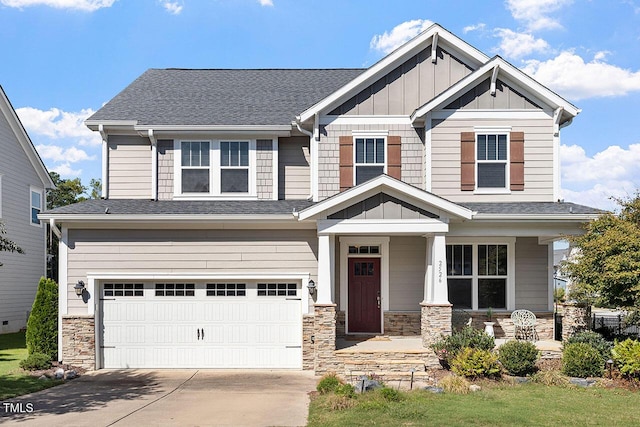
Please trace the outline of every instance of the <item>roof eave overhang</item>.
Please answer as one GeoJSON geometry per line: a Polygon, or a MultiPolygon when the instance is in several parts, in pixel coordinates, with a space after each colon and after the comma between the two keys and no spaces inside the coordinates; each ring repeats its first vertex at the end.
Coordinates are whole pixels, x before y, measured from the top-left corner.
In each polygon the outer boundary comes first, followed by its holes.
{"type": "Polygon", "coordinates": [[[579,108],[536,81],[500,57],[496,56],[480,67],[425,104],[414,111],[410,117],[412,123],[416,126],[423,126],[426,114],[432,111],[444,108],[448,104],[497,71],[496,76],[508,83],[515,84],[522,87],[532,94],[535,101],[548,105],[553,110],[563,108],[563,116],[560,122],[566,122],[572,119],[581,112],[579,108]]]}
{"type": "Polygon", "coordinates": [[[78,223],[201,223],[224,222],[248,223],[253,222],[296,222],[296,217],[292,214],[256,215],[213,215],[173,214],[154,215],[136,214],[50,214],[44,213],[37,215],[39,219],[45,221],[53,220],[59,223],[65,223],[69,222],[78,223]]]}
{"type": "Polygon", "coordinates": [[[379,61],[349,83],[301,113],[296,119],[299,123],[303,123],[314,117],[318,113],[322,113],[341,102],[345,101],[376,81],[412,56],[417,54],[421,50],[427,47],[427,42],[437,34],[441,44],[445,46],[451,46],[464,53],[469,61],[473,62],[475,66],[479,66],[487,61],[489,57],[437,24],[433,25],[379,61]]]}
{"type": "Polygon", "coordinates": [[[426,208],[435,208],[451,217],[469,220],[473,217],[474,212],[464,207],[400,181],[386,175],[382,175],[369,181],[335,195],[303,210],[298,215],[299,221],[321,219],[326,215],[347,207],[351,204],[380,192],[386,192],[426,208]]]}
{"type": "Polygon", "coordinates": [[[182,133],[195,134],[213,134],[217,133],[250,135],[253,134],[260,135],[289,136],[292,129],[292,124],[280,125],[167,125],[152,125],[148,124],[142,125],[135,121],[91,121],[87,120],[84,124],[92,130],[98,131],[101,125],[104,132],[135,132],[139,134],[147,135],[149,130],[153,130],[155,137],[162,137],[166,135],[173,135],[182,133]]]}
{"type": "Polygon", "coordinates": [[[589,222],[597,219],[600,215],[596,214],[546,214],[542,213],[538,214],[487,214],[477,213],[472,220],[475,222],[499,222],[503,221],[522,222],[560,221],[565,222],[589,222]]]}

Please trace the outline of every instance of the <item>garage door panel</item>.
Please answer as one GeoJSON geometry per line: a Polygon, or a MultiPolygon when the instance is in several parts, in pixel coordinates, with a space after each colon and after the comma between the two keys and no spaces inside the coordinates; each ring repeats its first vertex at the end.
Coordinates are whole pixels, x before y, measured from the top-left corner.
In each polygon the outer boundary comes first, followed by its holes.
{"type": "Polygon", "coordinates": [[[210,288],[204,283],[196,283],[187,296],[187,285],[183,285],[186,292],[176,297],[179,284],[167,285],[159,292],[155,284],[148,283],[144,285],[144,295],[103,298],[101,310],[103,325],[103,366],[110,368],[290,368],[300,369],[302,362],[302,332],[301,299],[291,297],[292,287],[288,284],[286,290],[290,294],[266,294],[273,288],[266,288],[261,296],[255,283],[224,285],[210,288]],[[169,286],[174,286],[175,293],[169,294],[169,286]]]}

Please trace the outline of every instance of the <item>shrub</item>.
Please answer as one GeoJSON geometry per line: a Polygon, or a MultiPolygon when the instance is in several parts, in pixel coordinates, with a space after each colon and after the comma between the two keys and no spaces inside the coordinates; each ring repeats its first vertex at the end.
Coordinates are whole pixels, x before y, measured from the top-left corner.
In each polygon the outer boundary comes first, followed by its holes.
{"type": "Polygon", "coordinates": [[[597,377],[602,376],[604,369],[604,362],[599,351],[587,343],[578,342],[565,345],[563,350],[562,363],[562,370],[564,374],[573,377],[597,377]]]}
{"type": "Polygon", "coordinates": [[[28,354],[41,353],[48,355],[50,360],[57,359],[58,325],[58,286],[55,281],[41,277],[35,298],[27,324],[26,339],[28,354]]]}
{"type": "Polygon", "coordinates": [[[535,383],[542,384],[548,386],[568,386],[570,383],[568,377],[563,374],[559,371],[555,370],[541,370],[532,375],[531,380],[535,383]]]}
{"type": "Polygon", "coordinates": [[[470,392],[469,388],[470,384],[468,380],[463,377],[456,375],[451,375],[446,377],[439,381],[438,385],[442,387],[446,392],[458,394],[467,394],[470,392]]]}
{"type": "Polygon", "coordinates": [[[501,369],[496,355],[490,351],[476,348],[471,348],[467,347],[458,353],[451,362],[451,367],[452,371],[462,376],[470,378],[483,377],[493,377],[499,375],[501,369]]]}
{"type": "Polygon", "coordinates": [[[324,394],[332,392],[335,392],[338,387],[343,383],[337,376],[335,373],[328,373],[323,376],[320,380],[316,388],[319,393],[324,394]]]}
{"type": "Polygon", "coordinates": [[[567,339],[566,344],[575,343],[579,342],[588,344],[597,350],[601,355],[602,359],[606,361],[611,357],[611,353],[612,343],[608,341],[600,334],[596,332],[590,331],[582,331],[572,336],[567,339]]]}
{"type": "Polygon", "coordinates": [[[28,355],[26,359],[20,361],[19,365],[22,369],[29,370],[38,370],[47,369],[51,367],[51,358],[46,354],[36,352],[28,355]]]}
{"type": "Polygon", "coordinates": [[[617,342],[611,351],[614,361],[618,367],[622,375],[631,378],[640,378],[640,342],[632,339],[627,339],[621,342],[617,342]]]}
{"type": "Polygon", "coordinates": [[[386,401],[393,402],[398,402],[402,400],[402,396],[400,392],[398,390],[386,387],[385,387],[380,390],[381,397],[382,396],[386,401]]]}
{"type": "Polygon", "coordinates": [[[539,356],[539,352],[534,344],[530,342],[514,340],[515,341],[509,341],[498,348],[499,355],[498,359],[506,371],[511,375],[522,376],[530,375],[536,371],[536,362],[539,356]]]}
{"type": "Polygon", "coordinates": [[[483,331],[467,326],[449,336],[443,336],[437,341],[430,346],[439,358],[451,364],[452,359],[464,348],[471,348],[489,351],[495,347],[495,339],[483,331]]]}
{"type": "Polygon", "coordinates": [[[348,398],[352,398],[356,395],[354,386],[350,384],[339,384],[335,389],[334,391],[336,395],[343,396],[348,398]]]}

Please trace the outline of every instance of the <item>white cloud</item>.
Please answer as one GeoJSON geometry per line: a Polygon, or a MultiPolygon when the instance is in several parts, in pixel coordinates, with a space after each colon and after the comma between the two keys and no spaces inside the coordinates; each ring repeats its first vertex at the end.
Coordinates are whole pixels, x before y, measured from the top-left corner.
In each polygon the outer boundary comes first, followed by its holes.
{"type": "Polygon", "coordinates": [[[634,195],[640,183],[640,171],[636,166],[640,161],[640,144],[631,144],[628,149],[617,146],[611,146],[589,158],[582,147],[575,145],[562,145],[560,150],[563,191],[563,196],[566,200],[599,208],[611,210],[616,209],[616,203],[609,198],[624,198],[634,195]]]}
{"type": "Polygon", "coordinates": [[[84,120],[95,112],[91,109],[83,109],[79,112],[66,112],[56,108],[52,108],[46,111],[30,107],[17,108],[16,111],[27,131],[31,135],[41,135],[52,139],[71,138],[75,139],[79,145],[101,145],[101,138],[97,133],[90,130],[83,124],[84,120]]]}
{"type": "Polygon", "coordinates": [[[539,38],[535,38],[533,35],[525,33],[518,33],[506,28],[497,28],[494,32],[495,36],[501,39],[498,49],[506,58],[520,58],[534,52],[542,52],[549,49],[548,43],[544,40],[539,38]]]}
{"type": "Polygon", "coordinates": [[[269,6],[273,7],[274,6],[273,1],[274,0],[258,0],[261,6],[269,6]]]}
{"type": "Polygon", "coordinates": [[[21,8],[35,6],[46,6],[59,9],[72,9],[90,12],[92,12],[102,8],[107,8],[112,6],[116,0],[0,0],[0,3],[8,7],[21,8]]]}
{"type": "Polygon", "coordinates": [[[598,97],[622,96],[635,91],[640,91],[640,71],[633,71],[617,67],[597,58],[604,58],[605,52],[597,53],[594,59],[586,63],[581,57],[570,51],[564,51],[554,58],[544,61],[533,60],[527,61],[523,70],[538,81],[546,85],[566,97],[575,100],[598,97]]]}
{"type": "Polygon", "coordinates": [[[162,5],[168,13],[175,15],[176,15],[180,14],[183,8],[183,5],[182,5],[177,2],[166,1],[162,1],[162,5]]]}
{"type": "Polygon", "coordinates": [[[80,177],[82,173],[82,169],[73,169],[68,162],[62,164],[47,168],[50,170],[58,173],[63,179],[80,177]]]}
{"type": "Polygon", "coordinates": [[[387,54],[391,52],[432,25],[432,21],[419,19],[404,22],[398,25],[391,30],[391,32],[385,32],[381,35],[374,35],[370,43],[370,48],[387,54]]]}
{"type": "Polygon", "coordinates": [[[83,150],[74,147],[66,148],[55,145],[48,145],[38,144],[36,149],[42,158],[47,160],[51,160],[55,162],[60,162],[65,161],[67,164],[82,161],[91,160],[95,159],[95,156],[90,156],[83,150]]]}
{"type": "Polygon", "coordinates": [[[482,30],[484,29],[486,25],[483,23],[477,23],[479,24],[467,26],[463,28],[463,32],[464,34],[468,33],[472,31],[482,30]]]}
{"type": "Polygon", "coordinates": [[[561,24],[555,19],[549,16],[551,13],[555,12],[565,6],[573,3],[573,0],[506,0],[507,7],[512,14],[513,18],[524,23],[528,30],[533,31],[548,29],[562,28],[561,24]]]}

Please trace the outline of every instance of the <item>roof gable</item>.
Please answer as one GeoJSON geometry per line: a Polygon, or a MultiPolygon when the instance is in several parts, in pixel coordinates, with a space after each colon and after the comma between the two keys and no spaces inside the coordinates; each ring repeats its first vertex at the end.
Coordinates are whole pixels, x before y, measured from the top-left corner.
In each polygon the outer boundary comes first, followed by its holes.
{"type": "Polygon", "coordinates": [[[398,48],[348,83],[300,114],[298,122],[305,122],[318,113],[329,111],[343,103],[380,79],[429,46],[437,45],[458,53],[457,57],[472,68],[477,68],[487,61],[489,57],[437,24],[433,25],[411,40],[398,48]]]}
{"type": "Polygon", "coordinates": [[[55,185],[51,179],[47,170],[22,124],[18,117],[3,88],[0,85],[0,111],[5,117],[15,136],[22,148],[45,188],[55,188],[55,185]]]}

